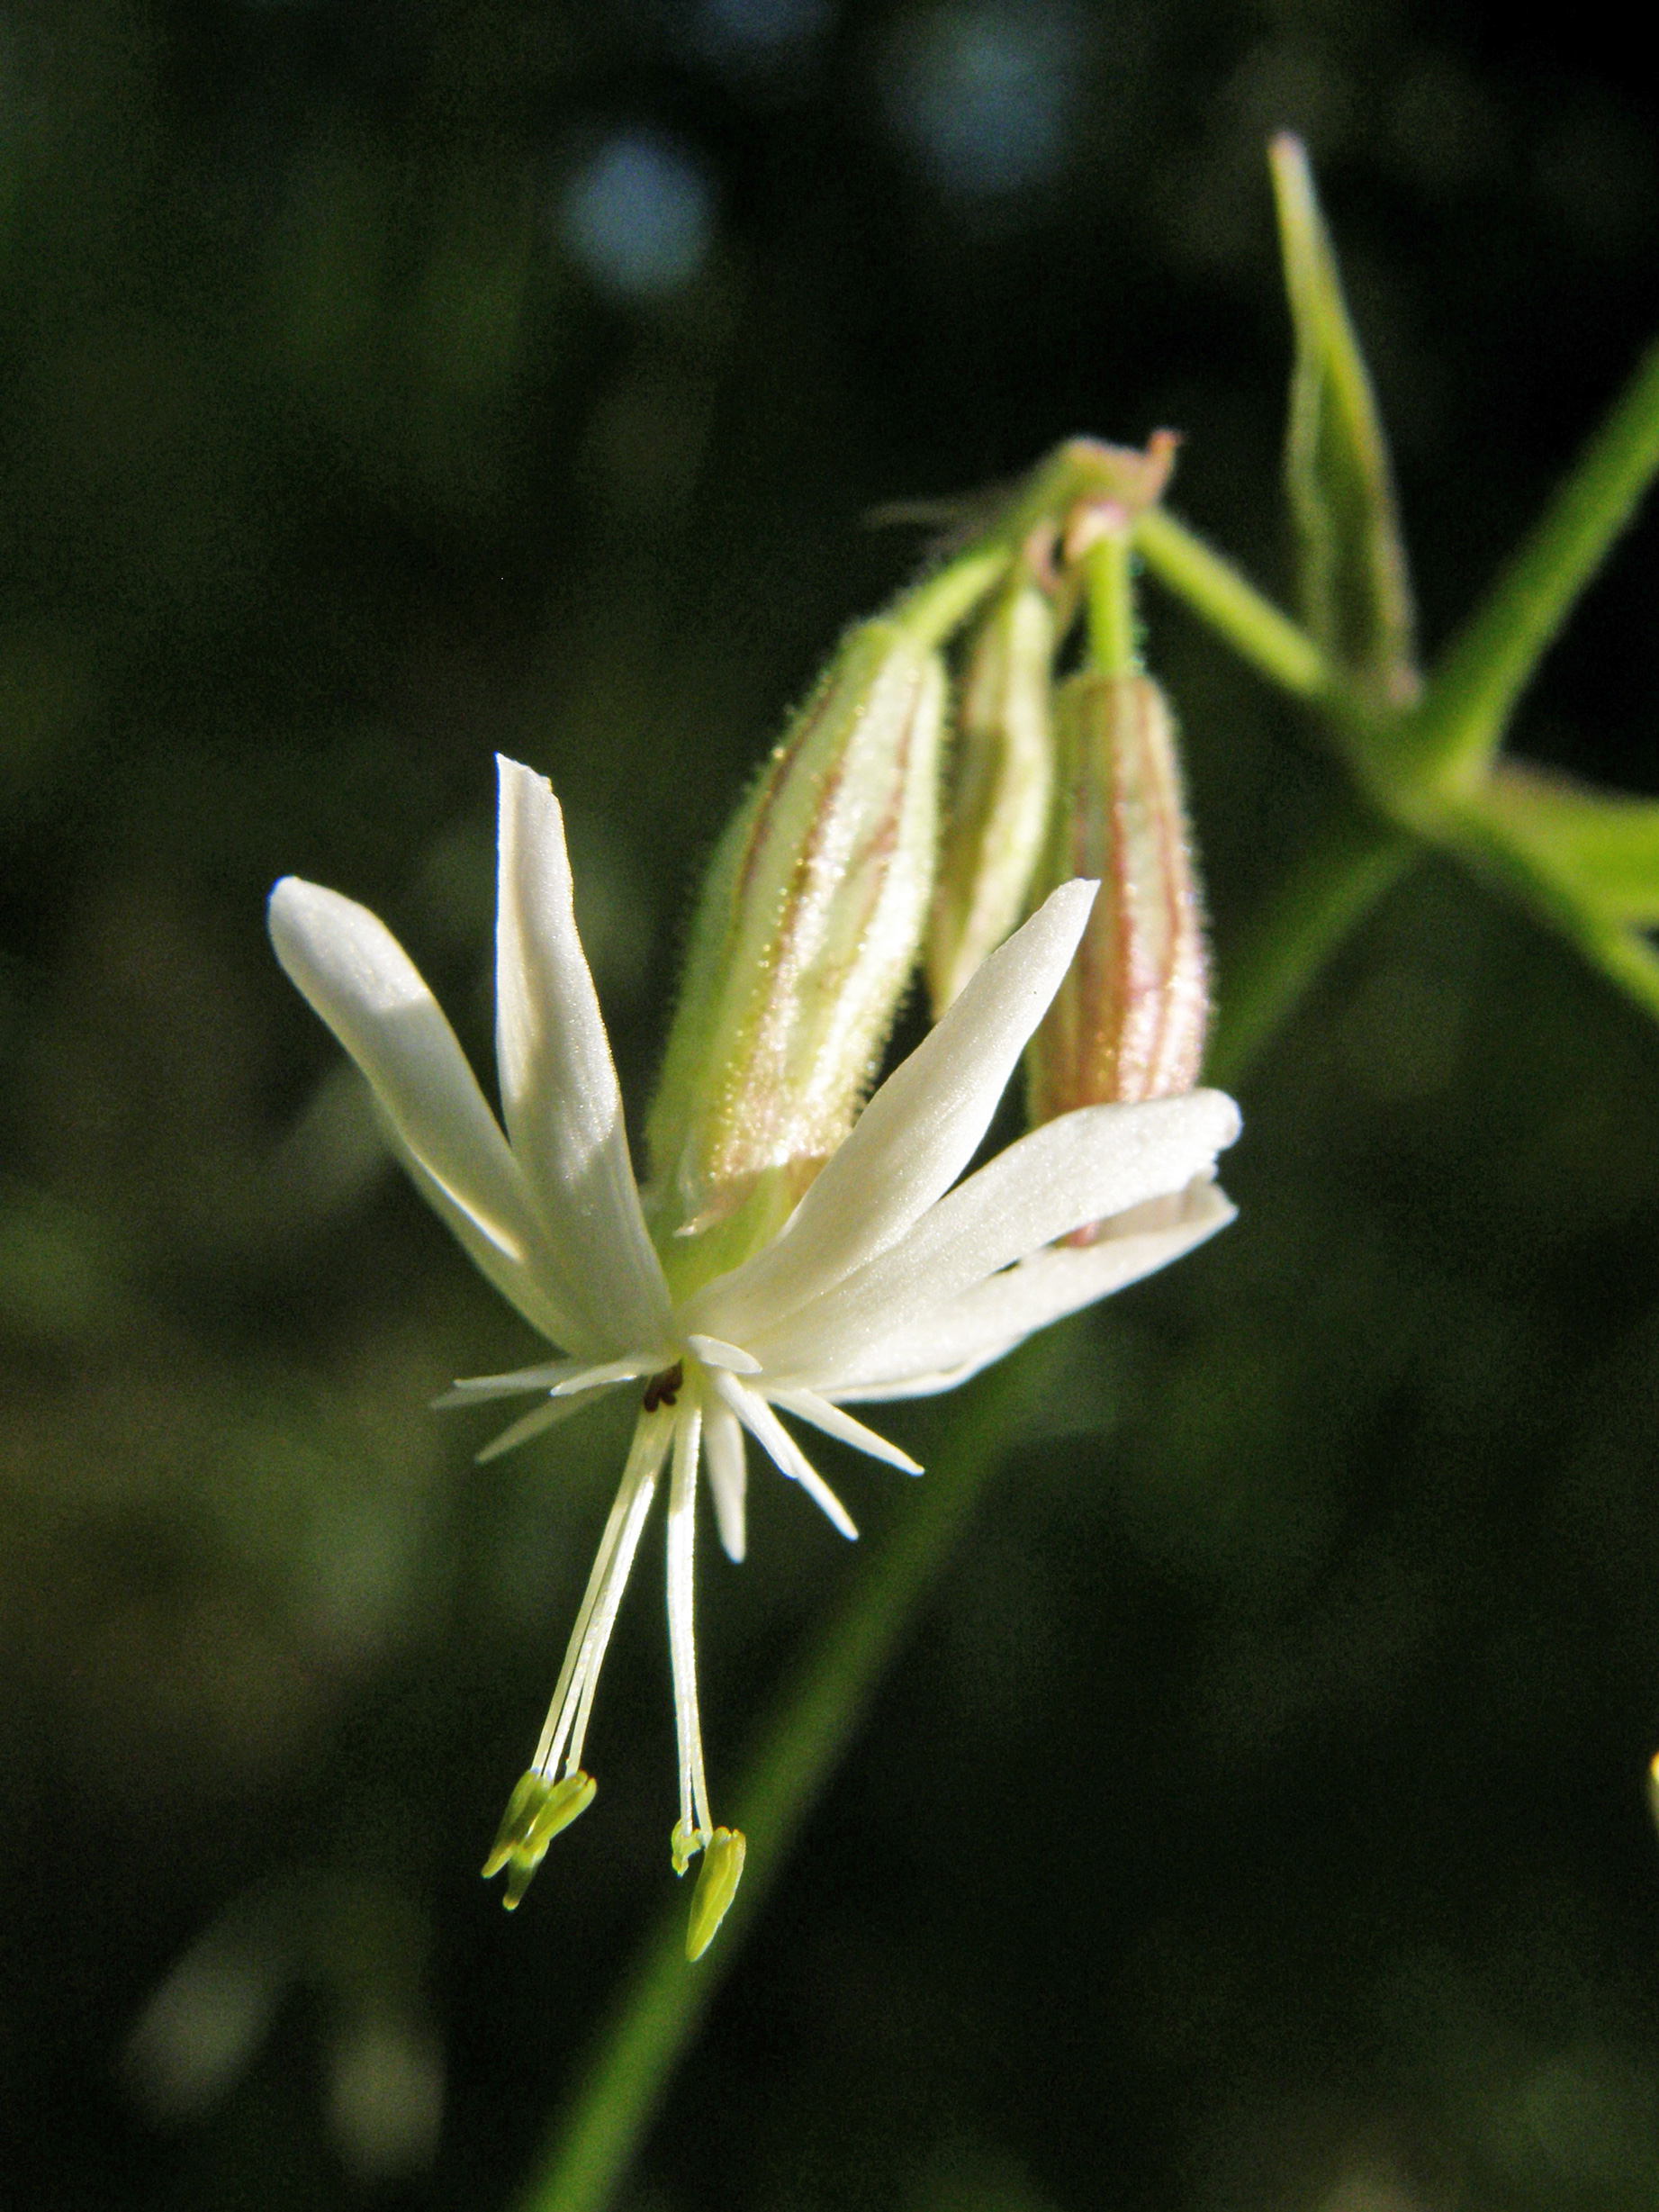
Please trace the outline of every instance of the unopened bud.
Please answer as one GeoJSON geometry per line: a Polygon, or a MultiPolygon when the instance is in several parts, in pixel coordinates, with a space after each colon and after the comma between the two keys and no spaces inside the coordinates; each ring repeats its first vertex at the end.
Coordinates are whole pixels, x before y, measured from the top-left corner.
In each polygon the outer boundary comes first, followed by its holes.
{"type": "Polygon", "coordinates": [[[687,1959],[695,1962],[708,1949],[735,1895],[744,1864],[746,1842],[743,1832],[717,1826],[707,1845],[691,1904],[686,1942],[687,1959]]]}
{"type": "Polygon", "coordinates": [[[494,1843],[481,1872],[486,1879],[507,1867],[503,1905],[508,1911],[516,1909],[554,1838],[591,1804],[597,1787],[594,1778],[580,1770],[555,1783],[539,1770],[531,1769],[522,1776],[513,1792],[494,1843]]]}
{"type": "Polygon", "coordinates": [[[1029,1051],[1030,1118],[1034,1124],[1086,1105],[1147,1100],[1191,1089],[1199,1070],[1208,1015],[1208,962],[1172,718],[1163,693],[1149,677],[1084,671],[1059,688],[1055,719],[1059,765],[1055,819],[1041,889],[1078,875],[1100,880],[1101,887],[1076,957],[1029,1051]]]}
{"type": "Polygon", "coordinates": [[[777,1229],[823,1162],[846,1136],[874,1070],[917,953],[932,891],[945,677],[940,656],[893,620],[880,618],[851,631],[717,848],[693,932],[685,987],[670,1036],[661,1088],[646,1125],[654,1177],[650,1202],[659,1249],[675,1272],[675,1239],[708,1237],[691,1267],[698,1275],[735,1263],[777,1229]]]}
{"type": "Polygon", "coordinates": [[[942,1015],[985,959],[1019,924],[1047,830],[1053,776],[1050,668],[1055,647],[1055,619],[1048,593],[1026,582],[1004,593],[978,628],[966,670],[961,693],[949,812],[925,954],[933,1018],[942,1015]]]}

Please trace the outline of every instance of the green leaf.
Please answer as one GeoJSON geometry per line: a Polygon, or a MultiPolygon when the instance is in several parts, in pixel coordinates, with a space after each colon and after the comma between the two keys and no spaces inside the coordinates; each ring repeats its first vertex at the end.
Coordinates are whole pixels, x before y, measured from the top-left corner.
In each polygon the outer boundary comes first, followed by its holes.
{"type": "Polygon", "coordinates": [[[1534,912],[1649,1014],[1659,1017],[1659,956],[1643,932],[1659,916],[1659,805],[1622,798],[1601,799],[1557,778],[1506,764],[1484,777],[1474,790],[1447,798],[1432,831],[1436,840],[1458,855],[1474,873],[1534,912]]]}
{"type": "Polygon", "coordinates": [[[1548,871],[1573,883],[1580,897],[1626,924],[1659,925],[1659,801],[1599,793],[1568,779],[1505,762],[1496,766],[1480,795],[1480,806],[1505,838],[1524,848],[1548,871]]]}
{"type": "Polygon", "coordinates": [[[1269,148],[1285,272],[1295,342],[1285,447],[1285,474],[1298,543],[1300,588],[1306,627],[1372,707],[1401,709],[1411,704],[1420,687],[1413,646],[1413,614],[1407,562],[1398,528],[1390,465],[1374,393],[1346,306],[1333,249],[1320,209],[1304,149],[1295,137],[1281,133],[1269,148]]]}

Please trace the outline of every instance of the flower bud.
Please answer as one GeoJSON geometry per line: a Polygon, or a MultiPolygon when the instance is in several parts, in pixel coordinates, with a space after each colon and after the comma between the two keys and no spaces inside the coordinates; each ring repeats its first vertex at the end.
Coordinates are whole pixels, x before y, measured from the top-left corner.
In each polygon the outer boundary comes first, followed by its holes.
{"type": "Polygon", "coordinates": [[[942,1014],[983,961],[1020,922],[1047,830],[1053,772],[1050,721],[1050,665],[1055,647],[1055,620],[1049,594],[1028,581],[1005,592],[979,627],[962,684],[949,812],[925,954],[933,1018],[942,1014]]]}
{"type": "Polygon", "coordinates": [[[717,849],[693,931],[687,976],[647,1132],[654,1181],[648,1202],[656,1240],[672,1276],[700,1276],[734,1264],[775,1231],[852,1126],[916,958],[932,889],[939,763],[946,689],[942,661],[897,621],[879,618],[852,630],[717,849]],[[689,1269],[672,1239],[704,1239],[689,1269]]]}
{"type": "Polygon", "coordinates": [[[1055,719],[1059,768],[1056,815],[1041,889],[1077,876],[1099,879],[1101,888],[1076,957],[1028,1052],[1030,1116],[1033,1125],[1088,1104],[1141,1101],[1191,1089],[1199,1070],[1208,1013],[1208,963],[1172,718],[1162,692],[1150,678],[1086,671],[1068,679],[1057,693],[1055,719]]]}

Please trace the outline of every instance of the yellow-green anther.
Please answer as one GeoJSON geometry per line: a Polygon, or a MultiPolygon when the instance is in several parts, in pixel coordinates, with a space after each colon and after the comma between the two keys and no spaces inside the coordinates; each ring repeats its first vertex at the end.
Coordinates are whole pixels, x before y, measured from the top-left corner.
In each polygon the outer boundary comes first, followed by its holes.
{"type": "Polygon", "coordinates": [[[1345,302],[1338,267],[1303,145],[1285,132],[1273,140],[1269,155],[1295,346],[1285,458],[1287,490],[1296,528],[1303,613],[1312,637],[1378,707],[1400,708],[1415,699],[1420,686],[1413,651],[1413,613],[1407,561],[1398,526],[1391,466],[1376,401],[1345,302]]]}
{"type": "Polygon", "coordinates": [[[949,1006],[981,963],[1021,921],[1047,828],[1053,775],[1050,697],[1056,627],[1050,596],[1030,582],[1016,584],[1000,596],[975,637],[962,684],[947,819],[926,950],[928,984],[935,1020],[949,1006]]]}
{"type": "Polygon", "coordinates": [[[553,1839],[591,1805],[598,1788],[594,1778],[580,1770],[555,1783],[538,1769],[530,1769],[520,1779],[513,1792],[494,1843],[482,1871],[486,1879],[506,1867],[508,1875],[502,1901],[508,1911],[516,1909],[553,1839]]]}
{"type": "Polygon", "coordinates": [[[743,1870],[746,1848],[744,1833],[717,1826],[707,1845],[690,1909],[686,1943],[687,1960],[695,1962],[708,1949],[735,1897],[743,1870]]]}
{"type": "Polygon", "coordinates": [[[853,628],[768,763],[716,853],[694,929],[684,987],[669,1040],[661,1088],[646,1124],[653,1176],[649,1202],[654,1234],[677,1293],[739,1260],[777,1230],[822,1163],[846,1137],[875,1069],[919,950],[933,885],[939,764],[947,686],[942,659],[899,619],[883,617],[853,628]]]}
{"type": "Polygon", "coordinates": [[[1035,1124],[1082,1106],[1170,1096],[1193,1088],[1200,1063],[1208,1014],[1208,961],[1172,717],[1159,687],[1145,675],[1115,676],[1089,669],[1067,680],[1056,694],[1055,726],[1059,764],[1052,832],[1038,893],[1076,876],[1098,879],[1101,887],[1075,959],[1028,1051],[1030,1118],[1035,1124]]]}
{"type": "Polygon", "coordinates": [[[705,1846],[707,1838],[703,1831],[683,1820],[677,1821],[671,1836],[671,1858],[675,1875],[682,1877],[693,1858],[705,1846]]]}

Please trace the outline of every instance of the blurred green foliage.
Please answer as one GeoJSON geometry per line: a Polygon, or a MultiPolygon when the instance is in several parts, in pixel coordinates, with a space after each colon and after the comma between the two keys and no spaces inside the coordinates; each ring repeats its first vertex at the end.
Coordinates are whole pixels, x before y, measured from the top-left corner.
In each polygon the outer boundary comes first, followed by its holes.
{"type": "MultiPolygon", "coordinates": [[[[691,879],[748,772],[843,625],[903,581],[913,542],[861,527],[870,507],[1011,475],[1065,433],[1185,433],[1177,503],[1284,600],[1290,550],[1278,467],[1288,352],[1262,145],[1282,125],[1310,143],[1394,451],[1429,655],[1464,612],[1659,322],[1659,113],[1634,45],[1594,18],[1546,36],[1494,8],[1289,0],[626,0],[601,11],[522,0],[15,0],[0,14],[0,2201],[70,2207],[505,2202],[665,1882],[666,1652],[648,1601],[627,1606],[594,1727],[601,1798],[510,1922],[474,1873],[544,1702],[619,1450],[603,1411],[480,1475],[466,1421],[425,1410],[448,1379],[532,1353],[383,1158],[334,1052],[267,956],[260,901],[281,870],[339,886],[387,916],[487,1062],[491,745],[546,769],[567,804],[584,929],[632,1104],[649,1089],[691,879]]],[[[1641,1790],[1659,1723],[1659,1040],[1566,953],[1435,865],[1411,876],[1345,953],[1246,1089],[1238,1226],[1182,1269],[1073,1325],[1067,1364],[726,1990],[638,2168],[635,2205],[1018,2212],[1050,2207],[1623,2212],[1659,2187],[1659,1864],[1641,1790]]],[[[1339,799],[1285,707],[1151,593],[1151,661],[1181,706],[1225,996],[1229,950],[1339,799]]],[[[1659,534],[1627,538],[1521,712],[1524,757],[1659,794],[1659,534]]],[[[763,1689],[857,1562],[781,1485],[760,1485],[745,1569],[707,1571],[704,1702],[717,1756],[738,1760],[763,1689]]],[[[906,1508],[902,1486],[848,1463],[848,1497],[874,1536],[906,1508]]],[[[934,1413],[899,1424],[925,1459],[934,1413]]]]}

